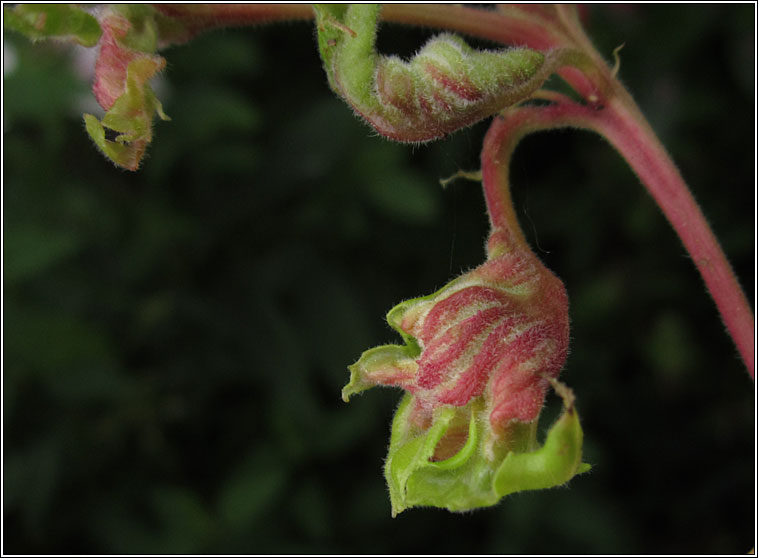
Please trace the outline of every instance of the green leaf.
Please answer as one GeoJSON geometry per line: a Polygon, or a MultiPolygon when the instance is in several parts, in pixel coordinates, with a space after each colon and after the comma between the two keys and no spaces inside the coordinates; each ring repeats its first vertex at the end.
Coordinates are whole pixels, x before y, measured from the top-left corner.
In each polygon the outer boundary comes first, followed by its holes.
{"type": "Polygon", "coordinates": [[[339,23],[344,17],[348,5],[340,4],[314,4],[313,6],[316,18],[318,43],[321,57],[325,67],[329,84],[333,91],[338,91],[338,86],[331,69],[334,66],[332,62],[342,34],[346,28],[339,23]]]}
{"type": "Polygon", "coordinates": [[[96,46],[102,32],[99,22],[91,15],[85,11],[69,4],[21,4],[12,8],[4,7],[4,23],[6,27],[18,31],[33,40],[49,39],[70,40],[86,47],[96,46]]]}
{"type": "Polygon", "coordinates": [[[130,26],[128,32],[124,36],[119,39],[120,44],[125,48],[140,52],[151,53],[155,52],[158,47],[158,35],[159,31],[156,19],[157,14],[155,10],[152,6],[145,4],[112,4],[113,13],[119,14],[126,18],[129,22],[130,26]]]}
{"type": "Polygon", "coordinates": [[[385,476],[389,486],[393,517],[407,508],[418,506],[433,506],[455,511],[462,511],[495,505],[502,497],[520,491],[548,488],[564,484],[574,476],[589,470],[590,466],[581,462],[582,432],[577,412],[570,401],[566,401],[563,413],[549,431],[544,444],[541,448],[529,451],[534,442],[536,423],[520,425],[514,430],[512,447],[504,452],[489,446],[488,420],[481,401],[476,401],[464,408],[449,406],[437,409],[431,427],[419,434],[412,422],[412,395],[406,394],[397,411],[393,423],[389,454],[385,467],[385,476]],[[458,452],[446,459],[439,461],[432,460],[439,443],[452,426],[464,418],[469,421],[467,439],[458,452]]]}
{"type": "Polygon", "coordinates": [[[127,66],[126,90],[116,101],[101,121],[89,114],[84,115],[87,132],[101,151],[116,164],[130,170],[136,170],[147,146],[152,138],[152,119],[156,112],[162,120],[169,120],[168,116],[163,112],[161,104],[155,96],[147,82],[165,66],[165,60],[159,57],[145,55],[136,58],[127,66]],[[106,139],[105,127],[121,134],[113,141],[106,139]]]}
{"type": "Polygon", "coordinates": [[[523,48],[514,48],[495,51],[479,51],[468,46],[462,39],[450,34],[443,34],[433,38],[408,62],[394,56],[380,56],[375,47],[380,4],[352,4],[348,6],[315,5],[315,10],[319,49],[330,87],[383,136],[402,142],[421,142],[439,138],[476,122],[526,98],[542,84],[557,67],[555,60],[537,51],[523,48]]]}
{"type": "Polygon", "coordinates": [[[544,446],[537,451],[519,454],[509,453],[494,475],[493,486],[499,497],[523,490],[545,489],[564,484],[575,475],[588,471],[591,465],[580,462],[583,435],[575,408],[571,406],[566,409],[549,431],[544,446]]]}
{"type": "Polygon", "coordinates": [[[378,384],[391,382],[400,384],[404,379],[412,379],[416,372],[417,366],[413,358],[412,349],[408,346],[386,345],[373,348],[365,351],[356,363],[348,367],[351,373],[350,382],[342,389],[342,399],[347,402],[350,396],[376,386],[378,384]]]}

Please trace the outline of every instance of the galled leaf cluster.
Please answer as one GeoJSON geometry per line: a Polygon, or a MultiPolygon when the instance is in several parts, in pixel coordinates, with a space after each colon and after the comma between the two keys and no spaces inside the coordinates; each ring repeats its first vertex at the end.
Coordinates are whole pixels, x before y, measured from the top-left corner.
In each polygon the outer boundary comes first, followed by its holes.
{"type": "Polygon", "coordinates": [[[483,265],[457,278],[432,295],[403,302],[388,312],[387,321],[405,339],[405,345],[386,345],[366,351],[351,368],[350,382],[343,390],[343,399],[376,385],[399,387],[407,392],[393,422],[392,437],[385,469],[394,514],[414,505],[432,505],[457,511],[495,504],[502,497],[516,491],[550,487],[561,484],[589,467],[581,463],[582,430],[568,389],[559,387],[565,401],[565,412],[549,432],[544,446],[539,448],[536,439],[537,423],[546,393],[565,362],[569,341],[568,302],[562,282],[543,266],[529,249],[503,229],[494,229],[488,244],[489,257],[483,265]]]}
{"type": "Polygon", "coordinates": [[[123,4],[91,7],[87,9],[65,4],[22,4],[4,10],[5,25],[35,40],[48,39],[74,42],[85,47],[98,47],[93,92],[99,104],[106,112],[101,120],[90,114],[84,115],[87,132],[104,155],[117,165],[128,170],[136,170],[152,138],[152,124],[156,115],[163,120],[169,120],[150,85],[150,81],[165,68],[166,59],[156,54],[159,47],[168,43],[182,40],[187,33],[182,32],[181,25],[147,5],[123,4]]]}
{"type": "MultiPolygon", "coordinates": [[[[484,184],[492,226],[486,261],[431,295],[403,302],[388,312],[388,323],[403,337],[405,345],[386,345],[366,351],[350,369],[350,381],[343,391],[343,399],[376,385],[400,387],[407,392],[396,414],[385,469],[394,515],[412,506],[431,505],[457,511],[492,505],[509,493],[559,485],[589,468],[581,462],[582,432],[570,390],[555,380],[566,360],[569,338],[568,301],[563,283],[539,261],[526,244],[516,222],[509,195],[491,195],[495,191],[507,192],[508,184],[497,179],[510,157],[498,158],[496,142],[483,150],[484,184]],[[537,423],[550,385],[564,398],[564,412],[550,430],[542,447],[537,443],[537,423]]],[[[544,52],[528,48],[476,50],[451,33],[435,36],[409,60],[378,54],[375,47],[380,5],[315,5],[318,45],[330,87],[380,134],[402,142],[421,142],[439,138],[528,99],[558,67],[582,57],[562,42],[544,52]]],[[[167,44],[185,40],[204,27],[190,16],[184,21],[148,5],[112,5],[85,10],[66,6],[21,6],[5,11],[12,27],[34,38],[57,38],[99,47],[93,92],[105,112],[103,119],[85,113],[86,129],[99,149],[118,166],[135,171],[152,139],[153,118],[168,119],[149,83],[167,64],[156,51],[167,44]]],[[[537,19],[552,18],[554,14],[540,11],[537,19]]]]}
{"type": "Polygon", "coordinates": [[[533,93],[554,70],[560,51],[548,54],[525,48],[513,48],[495,51],[481,51],[471,48],[460,38],[450,34],[443,34],[433,38],[408,62],[397,57],[379,55],[375,48],[377,22],[381,9],[379,5],[354,4],[350,5],[315,5],[319,47],[331,88],[338,94],[363,118],[382,135],[394,140],[406,142],[423,142],[439,138],[491,115],[533,93]]]}
{"type": "MultiPolygon", "coordinates": [[[[387,322],[403,337],[404,345],[385,345],[368,350],[350,368],[350,381],[343,391],[343,399],[377,385],[399,387],[407,392],[395,416],[385,474],[390,491],[393,515],[413,506],[431,505],[457,511],[492,505],[508,493],[557,486],[590,467],[581,462],[582,433],[570,390],[555,380],[566,360],[569,338],[568,301],[563,283],[543,265],[527,245],[517,223],[508,192],[507,171],[509,156],[500,152],[502,137],[491,135],[482,154],[484,184],[492,226],[486,261],[431,295],[400,303],[387,314],[387,322]],[[551,383],[563,396],[565,409],[540,448],[536,438],[538,419],[551,383]]],[[[436,139],[528,98],[558,66],[577,55],[574,51],[557,49],[545,53],[525,48],[485,51],[474,50],[459,38],[445,33],[430,40],[410,61],[378,54],[375,49],[377,21],[381,7],[374,5],[316,6],[319,46],[330,86],[380,134],[399,141],[414,142],[436,139]]]]}

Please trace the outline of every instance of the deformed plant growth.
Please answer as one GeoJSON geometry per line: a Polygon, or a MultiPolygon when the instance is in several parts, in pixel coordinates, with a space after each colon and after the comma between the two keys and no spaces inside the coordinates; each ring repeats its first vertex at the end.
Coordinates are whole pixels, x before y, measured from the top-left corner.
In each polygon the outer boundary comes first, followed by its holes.
{"type": "Polygon", "coordinates": [[[343,399],[378,385],[399,387],[406,392],[396,412],[385,468],[393,515],[415,506],[432,506],[458,511],[493,505],[510,493],[559,486],[591,468],[582,461],[583,434],[579,419],[581,397],[557,379],[569,352],[569,297],[561,280],[543,264],[529,246],[519,224],[510,194],[510,160],[521,138],[533,132],[568,127],[595,131],[618,150],[666,215],[700,273],[751,377],[754,373],[754,320],[750,306],[725,256],[678,171],[634,101],[618,79],[619,52],[612,68],[597,52],[583,30],[577,9],[567,5],[503,5],[492,11],[449,5],[136,5],[118,5],[85,9],[73,5],[19,5],[4,11],[6,25],[33,38],[67,40],[98,49],[93,90],[105,116],[83,115],[87,132],[103,155],[124,169],[137,171],[151,142],[154,118],[168,119],[149,81],[167,66],[160,49],[189,41],[201,32],[217,27],[314,17],[319,51],[330,88],[384,138],[412,144],[437,140],[486,118],[493,118],[481,151],[481,172],[461,173],[463,178],[481,181],[490,223],[486,261],[427,296],[405,300],[390,310],[386,320],[404,342],[367,349],[351,367],[343,399]],[[379,20],[434,26],[447,31],[429,40],[410,60],[378,53],[375,44],[379,20]],[[550,388],[562,398],[564,409],[541,443],[537,438],[539,416],[550,388]],[[502,43],[501,50],[478,50],[468,45],[455,31],[502,43]],[[544,88],[546,80],[557,73],[571,89],[570,94],[544,88]]]}

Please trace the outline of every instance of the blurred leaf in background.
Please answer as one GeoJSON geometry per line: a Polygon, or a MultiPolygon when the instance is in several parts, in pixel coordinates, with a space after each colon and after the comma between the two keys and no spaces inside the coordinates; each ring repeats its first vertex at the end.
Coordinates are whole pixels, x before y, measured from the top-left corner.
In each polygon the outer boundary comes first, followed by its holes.
{"type": "MultiPolygon", "coordinates": [[[[17,61],[4,76],[4,534],[8,553],[740,553],[751,547],[755,517],[753,388],[694,267],[662,215],[620,158],[601,139],[574,131],[547,133],[526,139],[514,158],[513,185],[518,215],[535,251],[565,281],[571,299],[572,351],[563,377],[577,392],[592,473],[572,481],[570,489],[514,495],[493,509],[465,515],[421,509],[392,520],[381,470],[398,393],[378,390],[344,405],[339,396],[350,364],[368,347],[397,340],[382,318],[398,301],[429,292],[482,260],[487,224],[479,185],[459,182],[442,192],[437,180],[461,169],[476,169],[485,123],[428,146],[413,148],[381,141],[329,93],[309,23],[211,33],[165,52],[169,65],[159,95],[173,121],[156,123],[154,144],[138,174],[117,170],[100,156],[85,135],[79,114],[89,86],[72,69],[81,51],[28,42],[8,32],[4,51],[17,61]]],[[[590,7],[588,29],[603,54],[624,43],[620,73],[683,171],[745,287],[754,285],[753,134],[754,5],[623,5],[590,7]]],[[[430,32],[386,25],[380,34],[381,50],[412,53],[430,32]]],[[[556,413],[560,403],[553,397],[545,414],[556,413]]]]}

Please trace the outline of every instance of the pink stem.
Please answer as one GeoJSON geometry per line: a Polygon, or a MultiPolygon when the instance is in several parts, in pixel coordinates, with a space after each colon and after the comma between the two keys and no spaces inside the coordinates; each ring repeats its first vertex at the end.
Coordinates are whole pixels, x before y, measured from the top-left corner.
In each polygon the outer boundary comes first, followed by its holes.
{"type": "Polygon", "coordinates": [[[656,201],[679,236],[704,280],[707,287],[717,306],[726,327],[734,340],[750,375],[754,380],[754,318],[748,301],[724,253],[682,177],[652,130],[635,106],[624,102],[623,97],[614,97],[609,103],[595,129],[613,145],[625,159],[656,201]]]}
{"type": "MultiPolygon", "coordinates": [[[[527,10],[512,9],[506,13],[493,12],[452,5],[417,4],[389,4],[384,6],[382,16],[387,21],[448,29],[508,44],[520,44],[544,51],[571,43],[590,55],[601,75],[589,76],[575,68],[562,68],[559,73],[574,89],[595,106],[605,105],[603,109],[595,110],[576,104],[562,104],[538,108],[526,107],[510,113],[509,118],[518,118],[503,129],[496,119],[495,133],[517,133],[511,147],[511,153],[519,138],[530,131],[561,126],[571,126],[594,130],[607,138],[627,161],[659,205],[681,239],[701,274],[750,373],[754,378],[754,319],[749,304],[724,254],[680,174],[632,99],[616,80],[606,81],[607,67],[588,39],[575,15],[563,5],[556,8],[563,29],[527,10]]],[[[159,10],[184,22],[192,33],[219,26],[242,25],[289,19],[313,18],[312,6],[304,4],[170,4],[156,6],[159,10]]],[[[509,201],[499,198],[503,193],[487,192],[488,203],[492,204],[493,226],[502,226],[507,223],[519,230],[515,219],[497,206],[510,207],[509,201]],[[498,225],[496,219],[505,220],[498,225]]]]}
{"type": "MultiPolygon", "coordinates": [[[[500,13],[454,5],[426,4],[385,4],[382,10],[382,19],[393,22],[449,29],[498,42],[524,45],[539,50],[546,50],[562,45],[560,38],[547,35],[542,22],[505,15],[500,13]]],[[[238,26],[295,19],[311,19],[315,16],[311,4],[199,4],[152,4],[156,9],[191,26],[196,30],[228,26],[238,26]]]]}
{"type": "MultiPolygon", "coordinates": [[[[527,46],[532,49],[546,51],[566,45],[566,37],[545,22],[521,10],[504,13],[448,4],[384,4],[380,15],[384,21],[451,30],[509,45],[527,46]]],[[[252,25],[299,19],[312,19],[314,15],[311,4],[152,4],[157,10],[183,23],[190,32],[187,39],[199,32],[221,27],[252,25]]],[[[574,89],[586,98],[597,90],[582,73],[572,68],[562,68],[558,72],[574,89]]]]}
{"type": "Polygon", "coordinates": [[[195,32],[221,27],[242,26],[298,19],[312,19],[314,15],[312,6],[307,4],[199,4],[153,4],[154,8],[166,15],[178,20],[195,32]]]}
{"type": "MultiPolygon", "coordinates": [[[[653,132],[624,91],[612,98],[604,109],[598,110],[574,103],[563,103],[540,107],[521,107],[507,111],[504,118],[496,118],[485,140],[485,150],[507,141],[500,158],[509,157],[519,140],[530,132],[568,126],[596,131],[608,140],[626,160],[658,204],[678,234],[704,280],[750,374],[754,379],[754,318],[749,304],[723,252],[700,209],[673,163],[653,132]]],[[[497,184],[507,184],[507,170],[501,170],[506,182],[485,182],[485,194],[493,227],[511,227],[516,218],[510,206],[510,193],[497,184]]],[[[483,168],[483,174],[493,172],[483,168]]]]}
{"type": "Polygon", "coordinates": [[[482,180],[486,204],[492,230],[500,229],[508,232],[508,236],[524,246],[526,241],[517,219],[511,198],[509,174],[510,166],[509,162],[517,144],[528,131],[525,123],[529,118],[532,108],[527,108],[510,113],[507,118],[499,115],[495,117],[485,137],[481,156],[482,168],[482,180]]]}

